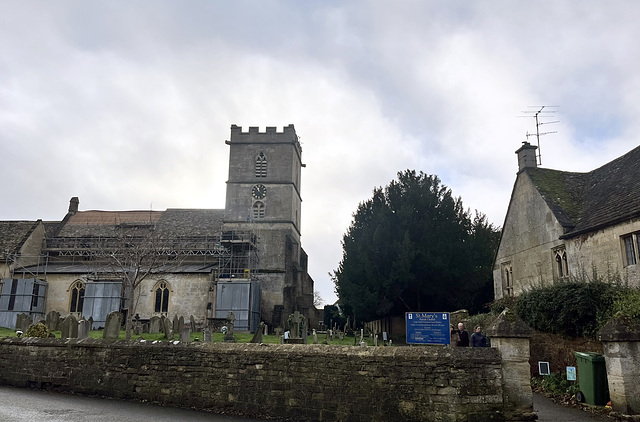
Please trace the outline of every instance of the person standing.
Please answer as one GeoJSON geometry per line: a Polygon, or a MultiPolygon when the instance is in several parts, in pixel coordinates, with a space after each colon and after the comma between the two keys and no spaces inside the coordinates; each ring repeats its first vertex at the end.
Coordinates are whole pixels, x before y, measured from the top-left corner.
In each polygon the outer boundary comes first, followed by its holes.
{"type": "Polygon", "coordinates": [[[458,331],[459,339],[457,342],[457,346],[460,347],[469,347],[469,336],[468,332],[464,330],[464,325],[461,321],[461,323],[458,323],[458,331]]]}
{"type": "Polygon", "coordinates": [[[480,326],[476,326],[474,332],[471,336],[470,340],[471,344],[471,347],[487,347],[487,339],[485,335],[481,333],[481,328],[480,326]]]}

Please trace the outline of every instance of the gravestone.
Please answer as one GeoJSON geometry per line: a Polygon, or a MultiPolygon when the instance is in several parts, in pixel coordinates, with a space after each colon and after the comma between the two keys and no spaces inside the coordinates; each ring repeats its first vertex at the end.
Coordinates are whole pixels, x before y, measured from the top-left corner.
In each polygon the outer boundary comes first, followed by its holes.
{"type": "Polygon", "coordinates": [[[172,329],[173,333],[179,333],[181,329],[180,323],[177,314],[175,314],[172,323],[172,329]]]}
{"type": "Polygon", "coordinates": [[[154,316],[150,318],[149,325],[149,333],[151,333],[156,334],[160,332],[161,328],[161,318],[157,316],[154,316]]]}
{"type": "Polygon", "coordinates": [[[150,323],[146,322],[142,324],[142,332],[145,333],[149,333],[149,324],[150,323]]]}
{"type": "Polygon", "coordinates": [[[315,329],[313,329],[313,344],[318,344],[318,338],[317,333],[315,329]]]}
{"type": "Polygon", "coordinates": [[[196,323],[195,319],[193,315],[190,315],[190,319],[189,317],[190,323],[190,328],[191,332],[196,332],[196,323]]]}
{"type": "Polygon", "coordinates": [[[89,328],[89,331],[93,330],[93,325],[94,321],[93,317],[89,317],[89,319],[87,320],[89,328]]]}
{"type": "Polygon", "coordinates": [[[32,325],[32,318],[28,315],[24,313],[21,313],[16,316],[16,330],[19,330],[25,332],[27,331],[30,325],[32,325]]]}
{"type": "Polygon", "coordinates": [[[262,343],[263,337],[264,322],[260,322],[258,328],[257,328],[253,337],[251,341],[251,343],[262,343]]]}
{"type": "Polygon", "coordinates": [[[62,332],[61,337],[62,339],[73,338],[78,338],[78,322],[73,315],[68,315],[64,320],[62,326],[62,332]]]}
{"type": "Polygon", "coordinates": [[[174,335],[172,323],[168,318],[163,318],[162,320],[163,324],[162,328],[164,333],[164,338],[173,341],[174,339],[174,335]]]}
{"type": "Polygon", "coordinates": [[[45,320],[45,324],[47,327],[49,331],[58,331],[59,329],[60,317],[60,313],[56,311],[50,311],[46,316],[45,320]]]}
{"type": "Polygon", "coordinates": [[[88,321],[83,318],[78,323],[77,338],[82,339],[84,339],[89,338],[90,326],[88,321]]]}
{"type": "Polygon", "coordinates": [[[106,320],[103,334],[103,338],[108,339],[118,339],[122,325],[123,317],[122,313],[117,311],[113,311],[108,314],[106,320]]]}
{"type": "MultiPolygon", "coordinates": [[[[186,327],[184,321],[184,317],[182,316],[181,315],[178,319],[178,329],[177,333],[179,336],[186,327]]],[[[175,323],[174,321],[174,325],[175,327],[175,323]]],[[[175,333],[175,328],[174,331],[175,333]]]]}
{"type": "Polygon", "coordinates": [[[189,343],[190,341],[190,337],[191,331],[189,327],[185,325],[179,335],[179,340],[180,342],[189,343]]]}
{"type": "Polygon", "coordinates": [[[263,335],[268,335],[268,326],[265,322],[263,330],[263,335]]]}
{"type": "Polygon", "coordinates": [[[207,342],[212,342],[212,333],[210,328],[209,327],[205,327],[203,330],[203,341],[209,343],[207,342]]]}
{"type": "Polygon", "coordinates": [[[132,330],[134,335],[141,335],[143,330],[142,324],[138,321],[134,321],[132,325],[132,330]]]}
{"type": "Polygon", "coordinates": [[[229,312],[226,318],[226,324],[227,330],[224,336],[224,342],[231,342],[235,343],[236,341],[234,335],[234,326],[235,316],[232,310],[231,312],[229,312]]]}

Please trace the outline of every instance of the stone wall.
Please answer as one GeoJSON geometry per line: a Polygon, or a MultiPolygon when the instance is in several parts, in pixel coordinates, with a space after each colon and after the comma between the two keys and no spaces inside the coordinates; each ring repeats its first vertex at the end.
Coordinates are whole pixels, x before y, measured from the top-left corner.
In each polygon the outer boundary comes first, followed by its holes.
{"type": "Polygon", "coordinates": [[[153,402],[174,406],[187,406],[223,412],[306,421],[456,421],[475,422],[504,420],[502,379],[501,354],[496,348],[390,347],[366,347],[307,345],[274,345],[211,343],[133,342],[98,340],[25,339],[5,338],[0,341],[0,383],[22,387],[50,388],[63,391],[153,402]]]}

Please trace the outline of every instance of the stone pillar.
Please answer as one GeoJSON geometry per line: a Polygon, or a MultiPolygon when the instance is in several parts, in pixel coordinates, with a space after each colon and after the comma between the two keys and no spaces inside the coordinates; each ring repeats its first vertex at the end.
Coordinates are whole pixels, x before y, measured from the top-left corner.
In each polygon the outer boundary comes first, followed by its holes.
{"type": "Polygon", "coordinates": [[[533,411],[533,395],[530,382],[531,378],[529,361],[530,353],[529,345],[533,331],[511,310],[505,309],[485,332],[490,338],[491,346],[500,350],[502,363],[502,382],[504,413],[507,420],[534,420],[538,417],[533,411]]]}
{"type": "Polygon", "coordinates": [[[640,368],[638,364],[640,357],[640,322],[631,319],[623,316],[615,316],[598,332],[598,338],[603,344],[604,353],[610,399],[614,410],[623,414],[632,415],[640,414],[640,368]]]}

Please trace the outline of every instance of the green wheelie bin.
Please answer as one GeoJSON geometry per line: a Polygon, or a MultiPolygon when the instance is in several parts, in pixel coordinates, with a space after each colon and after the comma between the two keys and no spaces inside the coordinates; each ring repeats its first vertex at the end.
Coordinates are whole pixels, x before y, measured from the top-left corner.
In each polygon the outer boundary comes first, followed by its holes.
{"type": "Polygon", "coordinates": [[[576,396],[578,400],[586,402],[588,404],[605,406],[609,400],[609,394],[606,370],[604,355],[593,352],[574,352],[577,362],[578,383],[580,387],[580,391],[576,396]]]}

